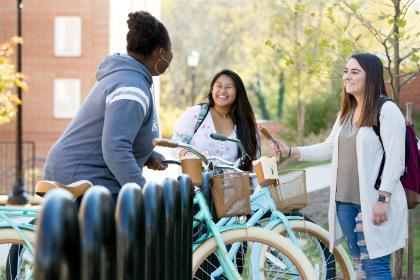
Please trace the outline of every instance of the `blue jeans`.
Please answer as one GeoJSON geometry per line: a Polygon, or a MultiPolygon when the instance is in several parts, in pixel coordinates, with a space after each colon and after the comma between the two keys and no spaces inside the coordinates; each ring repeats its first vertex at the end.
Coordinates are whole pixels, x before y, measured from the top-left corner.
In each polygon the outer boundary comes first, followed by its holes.
{"type": "Polygon", "coordinates": [[[336,209],[339,222],[349,248],[350,254],[353,258],[360,258],[366,275],[367,279],[372,280],[392,280],[392,273],[390,267],[390,255],[385,256],[369,260],[368,253],[362,228],[362,222],[360,216],[358,216],[361,212],[361,206],[356,204],[336,201],[336,209]]]}

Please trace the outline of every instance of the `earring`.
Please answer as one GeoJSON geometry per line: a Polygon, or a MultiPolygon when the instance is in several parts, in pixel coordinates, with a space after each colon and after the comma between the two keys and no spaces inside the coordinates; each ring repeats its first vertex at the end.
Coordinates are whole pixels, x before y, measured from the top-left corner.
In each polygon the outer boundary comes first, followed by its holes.
{"type": "Polygon", "coordinates": [[[156,60],[155,66],[155,70],[158,75],[163,75],[167,73],[169,68],[170,63],[166,58],[162,57],[157,61],[156,60]],[[159,72],[157,65],[158,67],[158,65],[161,61],[167,64],[166,71],[161,73],[162,72],[159,72]]]}

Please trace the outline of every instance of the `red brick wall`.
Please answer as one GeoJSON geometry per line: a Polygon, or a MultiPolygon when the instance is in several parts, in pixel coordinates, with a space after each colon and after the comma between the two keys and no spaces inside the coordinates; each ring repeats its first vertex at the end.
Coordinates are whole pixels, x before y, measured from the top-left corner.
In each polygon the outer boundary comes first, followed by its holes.
{"type": "Polygon", "coordinates": [[[412,102],[414,103],[413,108],[413,114],[420,114],[420,74],[418,74],[411,82],[405,85],[400,93],[400,98],[399,102],[401,109],[405,112],[406,103],[408,102],[412,102]]]}
{"type": "MultiPolygon", "coordinates": [[[[108,1],[98,0],[85,1],[81,0],[46,0],[42,1],[34,0],[25,0],[22,16],[22,31],[24,40],[23,51],[23,71],[28,77],[29,91],[24,93],[23,102],[23,140],[36,140],[37,156],[43,158],[50,147],[63,131],[70,120],[65,119],[55,119],[53,115],[53,82],[55,78],[77,78],[81,80],[81,98],[84,98],[95,81],[95,74],[98,64],[108,52],[109,24],[109,12],[108,1]],[[82,21],[82,57],[54,57],[54,16],[80,16],[82,21]]],[[[16,34],[16,1],[0,0],[0,41],[4,42],[16,34]]],[[[0,140],[7,139],[14,139],[15,131],[15,122],[0,127],[0,140]]]]}
{"type": "MultiPolygon", "coordinates": [[[[282,129],[282,125],[277,121],[261,120],[257,120],[257,124],[258,128],[263,127],[265,127],[270,133],[273,137],[278,137],[279,135],[280,130],[282,129]]],[[[263,155],[270,156],[272,155],[271,148],[272,150],[270,141],[268,141],[266,137],[260,133],[259,134],[261,145],[261,154],[263,155]]]]}

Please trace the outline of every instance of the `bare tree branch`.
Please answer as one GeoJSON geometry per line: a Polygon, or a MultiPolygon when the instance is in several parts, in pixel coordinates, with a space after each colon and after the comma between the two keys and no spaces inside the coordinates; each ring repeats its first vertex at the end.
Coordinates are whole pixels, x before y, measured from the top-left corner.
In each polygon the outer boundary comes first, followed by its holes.
{"type": "Polygon", "coordinates": [[[412,73],[410,74],[412,75],[408,75],[400,85],[400,89],[401,88],[408,83],[416,76],[420,73],[420,69],[418,69],[418,70],[412,73]]]}
{"type": "Polygon", "coordinates": [[[404,73],[400,74],[394,77],[403,77],[412,75],[413,73],[417,73],[415,74],[419,73],[419,72],[418,68],[417,70],[404,73]]]}
{"type": "Polygon", "coordinates": [[[391,66],[392,60],[390,55],[388,46],[386,44],[387,41],[382,41],[384,42],[381,42],[384,47],[385,53],[386,53],[387,61],[387,66],[385,66],[385,68],[387,71],[389,75],[390,79],[389,83],[393,89],[394,87],[394,85],[392,77],[393,75],[391,66]]]}
{"type": "Polygon", "coordinates": [[[413,48],[412,51],[411,51],[402,57],[400,59],[401,62],[409,57],[413,54],[419,51],[420,49],[420,48],[413,48]]]}
{"type": "Polygon", "coordinates": [[[404,18],[409,8],[415,1],[416,0],[408,0],[403,6],[401,9],[401,13],[403,16],[404,18]]]}
{"type": "Polygon", "coordinates": [[[363,16],[361,14],[351,10],[351,6],[347,1],[343,0],[342,1],[341,3],[345,5],[345,7],[351,11],[352,12],[346,12],[349,14],[354,16],[361,22],[363,26],[368,29],[369,32],[373,35],[376,40],[380,42],[382,41],[382,37],[387,37],[387,35],[383,33],[379,30],[377,29],[363,16]]]}

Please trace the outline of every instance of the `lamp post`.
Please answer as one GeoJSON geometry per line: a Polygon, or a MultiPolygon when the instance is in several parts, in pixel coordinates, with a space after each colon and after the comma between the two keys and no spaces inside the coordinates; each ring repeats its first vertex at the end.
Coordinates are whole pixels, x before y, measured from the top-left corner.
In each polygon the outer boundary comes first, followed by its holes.
{"type": "Polygon", "coordinates": [[[191,105],[194,105],[195,99],[195,71],[198,65],[199,61],[199,52],[195,50],[193,50],[187,59],[187,63],[191,70],[191,105]]]}
{"type": "MultiPolygon", "coordinates": [[[[17,107],[16,124],[16,155],[15,178],[15,184],[8,198],[8,203],[21,205],[26,204],[28,200],[27,196],[25,192],[24,183],[23,157],[22,152],[22,105],[18,103],[17,107]]],[[[22,0],[17,0],[17,36],[22,38],[22,30],[21,17],[23,5],[22,0]]],[[[22,45],[17,43],[17,72],[20,73],[22,72],[22,45]]],[[[19,87],[17,87],[17,97],[22,100],[22,89],[19,87]]]]}

